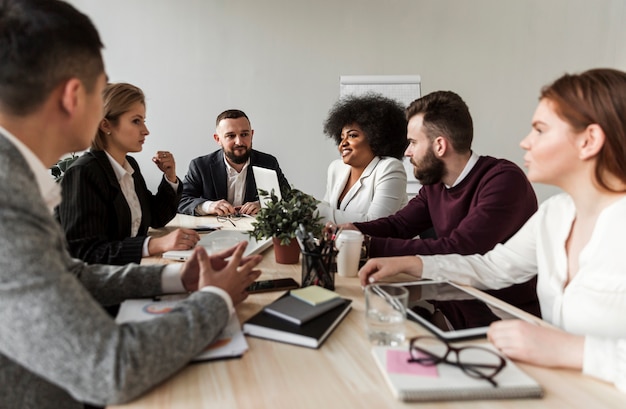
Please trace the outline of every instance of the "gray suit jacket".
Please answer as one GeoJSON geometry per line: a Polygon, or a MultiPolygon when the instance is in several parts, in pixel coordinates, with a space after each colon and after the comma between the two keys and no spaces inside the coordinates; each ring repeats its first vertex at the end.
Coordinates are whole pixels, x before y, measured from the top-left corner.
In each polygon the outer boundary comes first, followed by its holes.
{"type": "Polygon", "coordinates": [[[228,320],[227,304],[218,295],[198,292],[169,314],[152,321],[117,325],[98,304],[116,304],[127,298],[148,297],[161,293],[162,266],[146,266],[130,265],[123,267],[88,265],[69,256],[63,233],[43,201],[31,170],[16,147],[0,133],[0,408],[82,408],[80,401],[104,405],[132,400],[177,371],[217,336],[228,320]]]}

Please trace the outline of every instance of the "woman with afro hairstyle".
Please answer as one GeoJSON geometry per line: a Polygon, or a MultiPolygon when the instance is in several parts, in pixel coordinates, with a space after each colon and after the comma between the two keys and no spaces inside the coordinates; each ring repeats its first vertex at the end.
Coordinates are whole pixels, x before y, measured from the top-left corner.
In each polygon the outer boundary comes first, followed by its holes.
{"type": "Polygon", "coordinates": [[[407,145],[406,133],[407,123],[403,106],[393,100],[374,93],[369,93],[361,96],[349,96],[340,100],[332,107],[324,124],[324,133],[336,142],[341,158],[332,162],[328,169],[326,193],[318,208],[323,221],[338,224],[373,220],[393,214],[407,203],[407,176],[401,160],[407,145]]]}

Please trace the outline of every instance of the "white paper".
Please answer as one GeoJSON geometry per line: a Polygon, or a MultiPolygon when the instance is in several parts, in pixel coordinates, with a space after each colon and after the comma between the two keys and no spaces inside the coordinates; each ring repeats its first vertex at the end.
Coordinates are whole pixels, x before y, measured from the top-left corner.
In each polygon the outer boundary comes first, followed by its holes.
{"type": "MultiPolygon", "coordinates": [[[[232,314],[226,326],[214,342],[207,346],[205,350],[195,357],[192,361],[200,361],[236,357],[241,356],[248,349],[248,345],[243,334],[239,321],[236,314],[232,314]]],[[[150,299],[132,299],[124,301],[121,305],[116,320],[117,323],[144,321],[155,318],[172,310],[179,302],[187,297],[187,294],[160,296],[160,300],[150,299]]]]}

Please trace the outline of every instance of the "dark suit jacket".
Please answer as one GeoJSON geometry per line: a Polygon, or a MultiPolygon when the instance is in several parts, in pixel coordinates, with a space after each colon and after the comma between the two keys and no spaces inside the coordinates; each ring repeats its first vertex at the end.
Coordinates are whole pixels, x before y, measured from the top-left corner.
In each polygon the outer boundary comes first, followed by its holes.
{"type": "MultiPolygon", "coordinates": [[[[193,159],[190,164],[188,172],[183,181],[183,192],[178,208],[179,213],[197,215],[195,211],[196,207],[206,201],[215,201],[227,198],[228,191],[227,182],[227,175],[223,151],[219,149],[213,153],[193,159]]],[[[257,189],[253,173],[252,166],[256,166],[276,170],[280,187],[282,192],[290,189],[289,183],[283,174],[275,157],[252,149],[250,156],[250,164],[247,169],[246,184],[244,199],[244,203],[258,201],[257,189]]]]}
{"type": "Polygon", "coordinates": [[[75,161],[65,174],[62,181],[62,204],[56,209],[57,217],[66,233],[70,254],[91,263],[122,265],[132,262],[140,263],[142,256],[142,249],[149,227],[157,228],[162,227],[174,217],[182,189],[181,183],[176,193],[163,177],[155,196],[149,191],[139,169],[137,162],[130,155],[125,158],[134,170],[133,177],[136,191],[143,215],[137,237],[130,237],[131,223],[131,213],[113,169],[104,151],[89,151],[75,161]]]}

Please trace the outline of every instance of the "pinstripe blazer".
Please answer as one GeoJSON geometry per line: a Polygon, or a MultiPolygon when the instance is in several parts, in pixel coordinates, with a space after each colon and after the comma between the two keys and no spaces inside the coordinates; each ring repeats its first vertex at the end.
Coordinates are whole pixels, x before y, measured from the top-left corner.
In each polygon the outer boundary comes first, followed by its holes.
{"type": "MultiPolygon", "coordinates": [[[[196,158],[191,161],[187,174],[184,179],[182,196],[179,206],[178,211],[185,214],[196,215],[195,211],[196,207],[206,201],[226,200],[228,195],[227,175],[223,151],[219,149],[208,155],[196,158]]],[[[250,164],[247,169],[244,203],[258,201],[257,189],[253,173],[252,166],[258,166],[276,171],[281,191],[289,190],[290,186],[279,165],[277,160],[274,156],[252,149],[250,156],[250,164]]]]}
{"type": "Polygon", "coordinates": [[[70,254],[90,263],[100,263],[122,265],[132,262],[140,263],[142,256],[142,249],[149,227],[161,228],[175,216],[178,202],[183,189],[180,182],[176,193],[163,177],[155,196],[149,191],[134,158],[126,156],[128,162],[134,170],[133,176],[135,188],[142,212],[142,220],[136,237],[130,237],[131,225],[131,212],[105,151],[91,151],[84,154],[72,164],[65,174],[62,181],[62,204],[57,208],[56,215],[66,233],[70,254]]]}
{"type": "Polygon", "coordinates": [[[229,319],[228,306],[218,294],[197,291],[170,313],[151,321],[117,325],[98,304],[116,304],[127,298],[148,297],[161,293],[162,266],[145,266],[131,265],[124,267],[90,265],[70,257],[67,252],[63,233],[43,201],[30,168],[13,144],[0,133],[0,409],[59,408],[69,409],[82,407],[81,401],[101,405],[126,402],[135,398],[179,370],[218,335],[229,319]]]}

